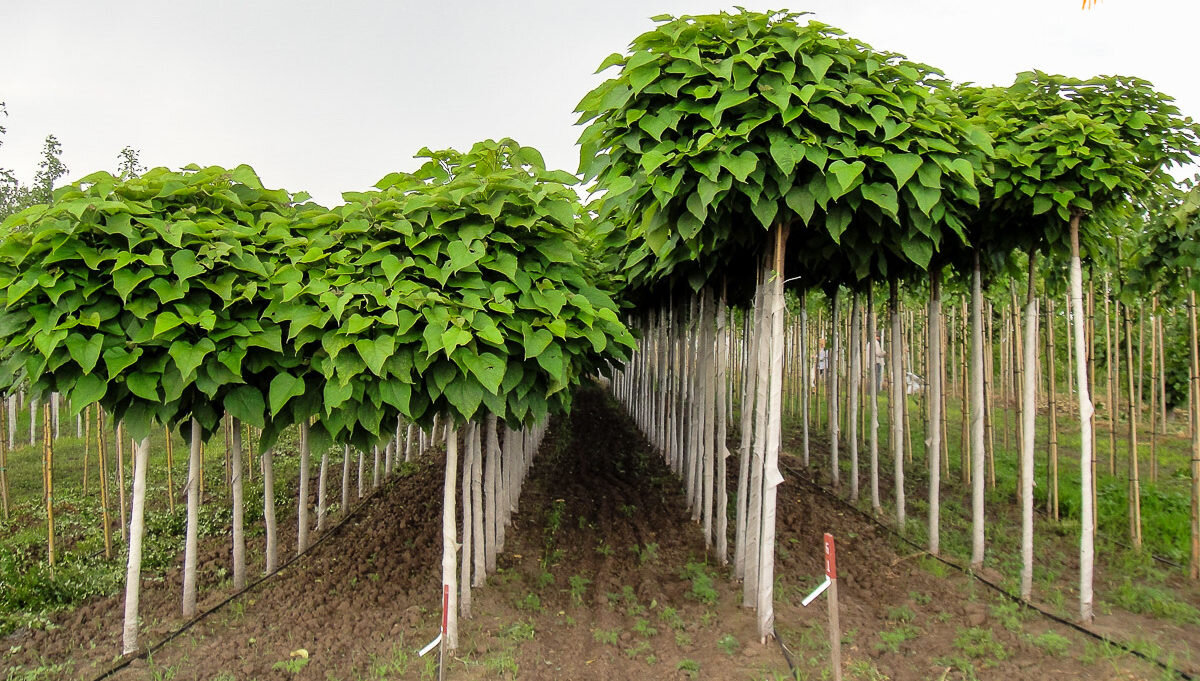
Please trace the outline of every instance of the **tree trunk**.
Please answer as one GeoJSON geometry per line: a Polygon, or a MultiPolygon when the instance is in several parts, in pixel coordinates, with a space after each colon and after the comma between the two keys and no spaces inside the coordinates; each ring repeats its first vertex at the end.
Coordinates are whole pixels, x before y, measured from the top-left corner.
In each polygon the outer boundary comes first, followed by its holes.
{"type": "Polygon", "coordinates": [[[142,440],[137,447],[133,475],[133,488],[132,511],[130,520],[126,578],[123,636],[123,654],[128,655],[136,652],[138,648],[138,631],[142,546],[144,533],[145,479],[149,453],[149,437],[142,440]]]}
{"type": "Polygon", "coordinates": [[[309,539],[309,512],[308,508],[310,473],[309,425],[306,418],[299,423],[300,444],[299,469],[299,488],[297,513],[298,519],[297,555],[301,554],[308,547],[309,539]]]}
{"type": "Polygon", "coordinates": [[[183,578],[183,592],[182,613],[184,617],[189,619],[195,616],[196,612],[197,591],[196,576],[197,565],[199,508],[200,502],[199,490],[200,462],[201,455],[200,450],[201,439],[199,423],[196,419],[192,419],[189,441],[189,452],[187,516],[183,578]]]}
{"type": "Polygon", "coordinates": [[[705,539],[706,551],[712,551],[714,542],[713,524],[716,446],[715,439],[715,420],[716,416],[715,343],[716,307],[713,293],[710,287],[705,286],[702,295],[702,313],[700,318],[701,328],[697,336],[701,349],[698,379],[702,386],[703,431],[700,443],[703,455],[702,497],[702,526],[705,539]]]}
{"type": "Polygon", "coordinates": [[[328,448],[325,448],[321,455],[319,471],[318,486],[318,494],[316,514],[316,526],[318,531],[324,531],[326,524],[328,503],[327,496],[328,466],[328,448]]]}
{"type": "Polygon", "coordinates": [[[764,437],[768,427],[769,370],[771,355],[769,330],[772,326],[772,303],[767,294],[769,273],[772,262],[769,255],[765,255],[760,265],[756,305],[759,311],[758,322],[754,327],[755,365],[749,373],[753,376],[754,395],[753,402],[753,428],[750,439],[752,444],[751,453],[746,527],[745,572],[743,586],[743,607],[755,607],[760,592],[758,582],[760,575],[759,563],[761,559],[760,542],[762,526],[764,467],[766,442],[764,437]]]}
{"type": "MultiPolygon", "coordinates": [[[[482,586],[486,579],[486,536],[484,530],[485,518],[483,496],[484,433],[486,426],[476,421],[474,429],[472,447],[472,464],[470,474],[473,556],[474,564],[471,584],[476,587],[482,586]]],[[[494,420],[496,416],[488,414],[484,423],[494,420]]],[[[468,557],[464,553],[464,561],[468,557]]]]}
{"type": "Polygon", "coordinates": [[[773,256],[770,262],[770,276],[764,276],[763,281],[770,283],[766,300],[769,306],[770,325],[767,340],[769,366],[767,367],[768,395],[762,482],[762,504],[758,567],[759,571],[757,607],[759,639],[764,643],[775,634],[773,604],[775,541],[775,523],[777,488],[783,479],[778,468],[778,460],[781,441],[781,419],[783,356],[783,326],[786,310],[783,284],[785,247],[789,229],[781,224],[774,227],[773,256]]]}
{"type": "Polygon", "coordinates": [[[1071,216],[1070,227],[1071,253],[1069,280],[1071,301],[1074,318],[1073,340],[1075,349],[1077,390],[1081,423],[1081,501],[1080,514],[1081,528],[1080,551],[1080,620],[1085,623],[1093,621],[1093,590],[1094,522],[1092,487],[1093,481],[1092,422],[1093,408],[1090,400],[1085,347],[1084,315],[1079,240],[1079,224],[1081,216],[1078,212],[1071,216]]]}
{"type": "Polygon", "coordinates": [[[498,459],[501,454],[498,437],[498,421],[496,415],[488,415],[486,422],[487,426],[486,449],[486,463],[483,486],[485,503],[484,515],[485,519],[484,535],[485,553],[485,570],[492,573],[497,567],[497,527],[499,520],[499,505],[497,500],[498,484],[498,459]]]}
{"type": "Polygon", "coordinates": [[[852,298],[849,346],[849,369],[847,393],[849,398],[847,420],[850,432],[848,439],[850,462],[850,503],[857,505],[859,497],[858,424],[858,398],[861,376],[861,316],[860,293],[854,292],[852,298]]]}
{"type": "Polygon", "coordinates": [[[831,482],[835,490],[840,487],[839,449],[839,429],[838,378],[837,363],[839,355],[839,329],[838,290],[834,289],[830,297],[831,321],[831,346],[826,361],[826,370],[829,411],[829,419],[831,482]]]}
{"type": "Polygon", "coordinates": [[[232,500],[232,552],[234,588],[238,591],[246,587],[246,570],[244,524],[244,494],[241,427],[240,423],[236,418],[232,420],[231,437],[231,478],[232,500]]]}
{"type": "Polygon", "coordinates": [[[984,511],[985,457],[984,421],[985,417],[984,384],[983,309],[980,254],[975,251],[971,288],[971,358],[971,425],[972,549],[971,566],[976,569],[982,565],[985,550],[984,531],[985,515],[984,511]]]}
{"type": "Polygon", "coordinates": [[[807,347],[808,337],[807,291],[803,291],[799,294],[800,306],[800,332],[798,358],[801,369],[801,384],[800,388],[801,408],[802,452],[803,465],[807,468],[810,463],[810,396],[809,385],[811,380],[809,363],[807,359],[808,351],[807,347]]]}
{"type": "Polygon", "coordinates": [[[730,455],[727,445],[727,434],[726,373],[728,357],[725,332],[726,328],[727,310],[724,286],[717,310],[716,327],[717,348],[715,385],[716,393],[716,448],[715,452],[716,466],[716,555],[718,563],[723,566],[728,564],[728,528],[727,459],[730,455]]]}
{"type": "Polygon", "coordinates": [[[462,501],[462,538],[460,560],[461,572],[459,582],[459,615],[464,619],[471,619],[472,593],[472,556],[474,527],[472,491],[472,479],[474,467],[474,460],[477,455],[475,444],[478,427],[476,423],[468,421],[465,427],[463,441],[464,449],[460,484],[462,501]]]}
{"type": "Polygon", "coordinates": [[[272,449],[268,449],[262,453],[261,459],[263,470],[264,492],[264,521],[266,533],[266,545],[265,574],[271,574],[276,571],[278,563],[277,533],[274,497],[274,484],[273,453],[272,449]]]}
{"type": "Polygon", "coordinates": [[[890,411],[891,445],[893,456],[893,471],[895,491],[895,511],[898,532],[904,533],[906,528],[906,511],[904,483],[904,415],[903,404],[906,399],[903,372],[903,343],[899,304],[899,294],[898,279],[892,278],[890,282],[889,309],[891,332],[890,344],[891,390],[890,411]]]}
{"type": "Polygon", "coordinates": [[[940,551],[940,504],[941,456],[942,385],[941,304],[941,271],[936,269],[930,272],[930,296],[928,318],[928,369],[927,374],[930,378],[929,403],[929,419],[927,459],[929,467],[929,513],[928,518],[929,552],[936,556],[940,551]]]}
{"type": "Polygon", "coordinates": [[[343,516],[349,512],[350,496],[350,473],[351,451],[349,445],[344,445],[343,454],[343,465],[341,487],[341,505],[340,514],[343,516]]]}
{"type": "Polygon", "coordinates": [[[446,440],[446,461],[443,492],[442,555],[443,617],[441,652],[443,669],[449,659],[449,655],[458,649],[457,616],[456,554],[457,544],[456,511],[455,506],[455,489],[458,473],[457,431],[453,429],[448,429],[446,440]]]}
{"type": "Polygon", "coordinates": [[[1036,250],[1029,253],[1028,288],[1025,313],[1024,344],[1021,409],[1022,421],[1021,477],[1022,533],[1022,559],[1021,594],[1023,599],[1027,601],[1032,597],[1033,553],[1033,505],[1036,402],[1035,396],[1037,377],[1034,368],[1037,360],[1038,312],[1035,275],[1036,250]]]}
{"type": "Polygon", "coordinates": [[[867,299],[869,364],[871,368],[869,409],[870,415],[869,425],[870,491],[872,512],[877,516],[882,513],[879,486],[879,462],[878,431],[879,426],[878,395],[882,373],[881,358],[877,356],[879,334],[875,309],[873,288],[868,288],[867,299]]]}

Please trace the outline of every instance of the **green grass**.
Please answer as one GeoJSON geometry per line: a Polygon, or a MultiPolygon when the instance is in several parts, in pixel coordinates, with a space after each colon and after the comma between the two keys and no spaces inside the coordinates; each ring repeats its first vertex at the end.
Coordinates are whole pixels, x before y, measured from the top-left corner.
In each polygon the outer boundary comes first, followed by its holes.
{"type": "MultiPolygon", "coordinates": [[[[47,516],[43,498],[41,442],[32,448],[28,443],[28,409],[21,412],[25,419],[17,434],[26,436],[26,442],[7,454],[12,518],[0,526],[0,593],[0,636],[25,627],[47,627],[53,613],[75,607],[90,597],[114,594],[124,586],[125,546],[122,539],[115,443],[111,429],[107,434],[109,507],[113,557],[105,559],[97,461],[94,442],[89,453],[87,495],[83,493],[84,452],[83,439],[75,437],[75,422],[62,410],[61,436],[54,444],[54,495],[56,566],[52,571],[47,562],[47,516]]],[[[186,526],[186,506],[182,488],[187,472],[187,446],[177,432],[172,438],[173,454],[171,473],[176,502],[174,512],[170,511],[164,430],[152,432],[147,484],[146,535],[143,546],[143,571],[150,576],[173,565],[183,543],[186,526]]],[[[228,535],[231,516],[224,480],[224,437],[219,433],[204,446],[205,501],[200,510],[199,535],[203,537],[228,535]]],[[[275,501],[279,509],[293,503],[294,480],[298,474],[298,435],[291,430],[282,436],[274,458],[276,480],[275,501]]],[[[245,485],[245,519],[249,536],[262,534],[262,476],[256,473],[245,485]]],[[[127,504],[131,503],[130,447],[123,450],[127,504]]],[[[341,452],[330,452],[339,463],[330,465],[335,480],[340,478],[341,452]]]]}
{"type": "MultiPolygon", "coordinates": [[[[1143,418],[1140,440],[1143,551],[1135,552],[1118,544],[1128,544],[1127,471],[1127,423],[1117,423],[1115,475],[1109,475],[1109,446],[1106,421],[1097,421],[1097,456],[1098,569],[1096,586],[1099,597],[1116,606],[1181,623],[1193,623],[1198,611],[1165,585],[1167,574],[1180,570],[1152,561],[1150,553],[1186,564],[1190,548],[1190,448],[1184,420],[1176,418],[1157,439],[1158,481],[1150,483],[1148,419],[1143,418]],[[1150,583],[1151,592],[1133,595],[1123,581],[1127,577],[1150,583]]],[[[1059,376],[1059,455],[1060,521],[1046,517],[1048,416],[1044,409],[1038,413],[1035,462],[1035,536],[1034,597],[1062,610],[1069,599],[1074,576],[1064,574],[1064,566],[1073,563],[1079,529],[1079,422],[1069,410],[1074,396],[1066,394],[1061,372],[1059,376]]],[[[1002,573],[1001,585],[1012,593],[1019,589],[1020,543],[1016,488],[1018,462],[1015,406],[1008,409],[1009,447],[1004,447],[1002,406],[997,396],[993,414],[996,485],[987,489],[986,502],[989,518],[985,531],[987,546],[985,565],[1002,573]]],[[[969,561],[971,553],[970,496],[960,477],[962,401],[952,395],[947,399],[949,468],[942,472],[941,554],[962,565],[969,561]]],[[[918,544],[927,543],[925,509],[928,490],[921,398],[909,397],[912,446],[911,463],[906,464],[907,537],[918,544]]],[[[880,448],[882,473],[890,473],[888,399],[880,398],[880,448]]],[[[932,574],[945,577],[949,569],[930,558],[920,558],[917,564],[932,574]]],[[[889,483],[880,481],[885,518],[894,518],[889,483]]],[[[792,415],[789,442],[798,439],[797,415],[792,415]]],[[[825,430],[813,421],[810,431],[819,442],[825,430]]],[[[849,476],[849,460],[841,456],[842,475],[849,476]]],[[[868,473],[860,457],[860,472],[865,483],[868,473]]],[[[869,489],[862,487],[863,506],[869,498],[869,489]]],[[[826,463],[816,456],[815,464],[826,463]]],[[[1099,417],[1107,416],[1102,406],[1099,417]]]]}

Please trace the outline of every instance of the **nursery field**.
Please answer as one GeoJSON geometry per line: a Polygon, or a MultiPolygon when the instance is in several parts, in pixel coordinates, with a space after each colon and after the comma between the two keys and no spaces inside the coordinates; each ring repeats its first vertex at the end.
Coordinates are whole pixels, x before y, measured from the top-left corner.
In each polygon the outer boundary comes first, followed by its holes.
{"type": "MultiPolygon", "coordinates": [[[[781,644],[759,644],[753,611],[742,607],[739,591],[705,548],[702,536],[691,522],[679,484],[614,402],[596,387],[580,389],[572,415],[554,421],[535,460],[497,570],[473,601],[473,618],[460,622],[460,651],[446,668],[451,678],[574,679],[710,678],[715,679],[816,679],[829,677],[828,623],[823,602],[803,609],[798,601],[820,581],[820,536],[828,530],[838,537],[843,666],[847,679],[1044,678],[1048,670],[1065,679],[1172,678],[1162,669],[1020,606],[967,575],[916,551],[876,523],[823,492],[793,453],[783,455],[786,474],[779,500],[779,548],[776,624],[781,644]]],[[[436,455],[409,464],[315,541],[310,551],[242,594],[234,594],[222,577],[226,560],[219,527],[202,543],[201,570],[207,589],[200,619],[190,624],[178,617],[179,555],[159,578],[148,580],[143,605],[152,652],[111,676],[117,679],[436,679],[436,657],[415,654],[439,629],[439,497],[429,494],[444,473],[436,455]]],[[[119,597],[100,595],[75,608],[48,616],[46,630],[21,631],[5,637],[6,679],[96,679],[111,666],[121,621],[119,597]]],[[[1134,623],[1116,605],[1094,627],[1160,657],[1173,649],[1182,670],[1197,629],[1144,615],[1134,623]]]]}
{"type": "Polygon", "coordinates": [[[35,192],[3,180],[0,231],[0,681],[480,679],[1197,679],[1200,669],[1200,180],[1176,176],[1200,156],[1200,127],[1152,84],[1132,76],[1071,77],[1028,70],[1003,87],[955,83],[935,68],[869,45],[802,13],[744,10],[652,19],[654,26],[598,65],[606,77],[578,102],[579,170],[550,169],[541,151],[510,138],[481,140],[466,150],[421,148],[416,162],[327,208],[307,193],[268,187],[249,165],[142,169],[131,149],[117,174],[102,170],[55,188],[66,172],[51,136],[35,192]]]}

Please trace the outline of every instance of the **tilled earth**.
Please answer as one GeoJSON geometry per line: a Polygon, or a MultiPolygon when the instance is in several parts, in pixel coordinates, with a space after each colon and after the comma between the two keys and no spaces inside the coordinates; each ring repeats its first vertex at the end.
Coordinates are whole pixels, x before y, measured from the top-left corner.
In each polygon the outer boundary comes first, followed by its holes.
{"type": "MultiPolygon", "coordinates": [[[[716,565],[689,513],[678,482],[611,399],[594,386],[579,392],[571,417],[554,422],[527,480],[498,570],[473,597],[473,618],[460,620],[460,651],[449,665],[447,679],[793,679],[780,645],[758,643],[753,611],[742,608],[740,586],[729,579],[730,567],[716,565]]],[[[806,609],[799,602],[822,577],[821,534],[828,531],[837,536],[843,665],[846,679],[926,679],[1159,678],[1158,672],[1131,658],[1100,650],[1071,630],[1009,607],[978,583],[902,546],[871,522],[801,481],[798,462],[785,455],[785,482],[779,487],[776,628],[794,663],[796,679],[828,678],[829,652],[825,596],[806,609]]],[[[415,651],[435,636],[439,620],[441,460],[435,455],[390,482],[297,562],[209,614],[169,643],[114,675],[118,679],[324,679],[436,679],[433,656],[417,658],[415,651]]],[[[72,662],[61,677],[91,680],[111,663],[119,645],[121,598],[113,596],[59,617],[57,630],[25,635],[20,656],[5,658],[4,665],[72,662]]],[[[178,628],[179,576],[171,572],[162,582],[148,582],[142,601],[152,642],[178,628]]],[[[205,545],[204,574],[211,585],[228,559],[225,545],[205,545]]],[[[229,594],[209,588],[201,609],[218,605],[229,594]]],[[[281,536],[281,548],[294,547],[294,528],[281,536]]],[[[735,489],[736,465],[730,465],[730,489],[735,489]]]]}

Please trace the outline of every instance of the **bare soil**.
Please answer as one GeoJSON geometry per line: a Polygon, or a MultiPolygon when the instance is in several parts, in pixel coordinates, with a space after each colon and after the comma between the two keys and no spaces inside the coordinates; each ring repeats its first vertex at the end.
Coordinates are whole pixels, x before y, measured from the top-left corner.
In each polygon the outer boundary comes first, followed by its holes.
{"type": "MultiPolygon", "coordinates": [[[[1013,607],[963,573],[946,569],[897,541],[873,523],[803,481],[798,462],[785,454],[785,481],[779,488],[775,629],[795,665],[794,676],[779,644],[758,642],[754,612],[741,607],[741,586],[730,579],[731,567],[716,565],[687,509],[680,485],[614,402],[596,387],[579,392],[571,417],[554,422],[527,480],[497,573],[473,593],[473,618],[460,620],[460,648],[446,675],[454,679],[828,679],[829,652],[826,597],[803,609],[799,602],[822,578],[821,535],[829,531],[837,537],[843,670],[847,679],[1158,679],[1161,672],[1135,659],[1103,649],[1072,630],[1013,607]]],[[[417,679],[433,677],[432,657],[418,658],[414,652],[436,635],[440,613],[440,526],[442,463],[436,455],[390,482],[300,560],[221,607],[159,649],[116,674],[119,680],[417,679]]],[[[94,679],[119,650],[120,598],[100,599],[57,619],[57,630],[27,633],[5,644],[22,646],[0,662],[16,669],[71,662],[58,678],[94,679]]],[[[179,574],[146,583],[143,600],[148,640],[156,642],[178,627],[179,574]]],[[[219,575],[228,560],[224,544],[205,545],[203,608],[216,605],[229,595],[219,575]]],[[[294,547],[294,527],[281,537],[281,547],[294,547]]]]}

